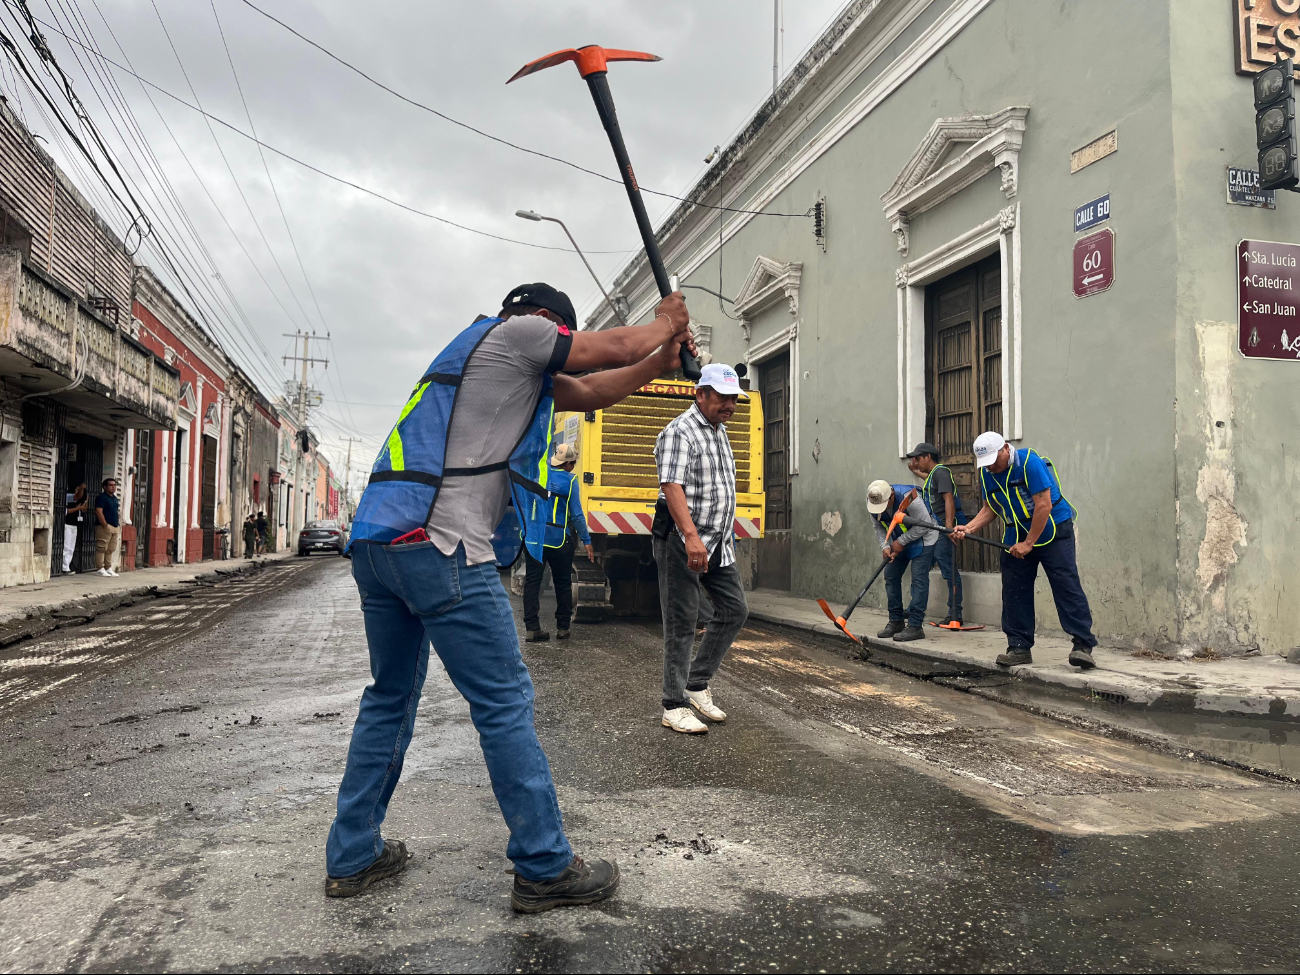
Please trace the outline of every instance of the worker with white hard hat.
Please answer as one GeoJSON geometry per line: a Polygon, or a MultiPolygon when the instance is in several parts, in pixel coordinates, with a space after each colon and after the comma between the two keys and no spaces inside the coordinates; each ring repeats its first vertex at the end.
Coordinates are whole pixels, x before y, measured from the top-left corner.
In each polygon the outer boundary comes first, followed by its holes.
{"type": "Polygon", "coordinates": [[[1072,637],[1073,648],[1068,658],[1070,664],[1086,670],[1096,666],[1091,651],[1096,645],[1089,603],[1081,585],[1076,562],[1074,523],[1077,512],[1064,496],[1054,464],[1031,448],[1014,449],[999,433],[990,431],[980,434],[972,444],[983,496],[983,508],[965,525],[955,527],[951,536],[956,543],[998,518],[1004,526],[1003,542],[1010,549],[1001,556],[1003,606],[1002,625],[1009,647],[996,661],[1000,667],[1031,663],[1035,628],[1034,585],[1040,563],[1044,569],[1053,595],[1062,629],[1072,637]]]}
{"type": "Polygon", "coordinates": [[[935,546],[939,536],[933,525],[929,511],[917,487],[875,480],[868,486],[867,507],[882,555],[891,563],[884,569],[889,621],[877,638],[904,642],[924,639],[923,623],[929,599],[929,573],[934,561],[935,546]],[[902,575],[911,566],[910,602],[905,614],[901,590],[902,575]],[[901,524],[904,517],[911,525],[901,524]]]}

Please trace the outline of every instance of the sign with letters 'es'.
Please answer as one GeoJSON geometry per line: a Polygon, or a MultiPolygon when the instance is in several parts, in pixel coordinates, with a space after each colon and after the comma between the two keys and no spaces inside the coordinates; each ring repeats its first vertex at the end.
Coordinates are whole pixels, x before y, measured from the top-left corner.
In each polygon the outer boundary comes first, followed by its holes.
{"type": "Polygon", "coordinates": [[[1082,298],[1108,290],[1114,281],[1114,232],[1108,228],[1075,241],[1073,256],[1073,290],[1075,297],[1082,298]]]}
{"type": "Polygon", "coordinates": [[[1300,0],[1231,0],[1234,6],[1237,74],[1257,73],[1280,60],[1291,58],[1300,61],[1300,0]]]}
{"type": "Polygon", "coordinates": [[[1086,230],[1109,219],[1111,214],[1111,202],[1110,195],[1109,194],[1076,208],[1074,216],[1074,229],[1076,233],[1086,230]]]}
{"type": "Polygon", "coordinates": [[[1239,334],[1239,350],[1243,356],[1255,358],[1300,360],[1300,257],[1300,244],[1244,240],[1238,244],[1239,334]]]}

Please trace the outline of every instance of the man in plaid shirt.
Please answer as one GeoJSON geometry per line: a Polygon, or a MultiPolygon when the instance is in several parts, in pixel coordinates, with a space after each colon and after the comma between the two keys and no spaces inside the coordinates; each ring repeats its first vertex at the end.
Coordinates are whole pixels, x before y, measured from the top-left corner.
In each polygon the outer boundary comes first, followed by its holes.
{"type": "Polygon", "coordinates": [[[735,558],[734,525],[736,502],[736,467],[725,426],[743,392],[735,371],[722,363],[706,365],[696,388],[694,404],[659,433],[655,450],[661,493],[653,534],[653,550],[658,569],[664,637],[663,725],[681,733],[706,733],[709,727],[696,717],[692,707],[710,721],[723,722],[727,714],[715,704],[708,684],[749,614],[735,558]],[[701,585],[707,590],[714,610],[699,648],[692,661],[701,585]]]}

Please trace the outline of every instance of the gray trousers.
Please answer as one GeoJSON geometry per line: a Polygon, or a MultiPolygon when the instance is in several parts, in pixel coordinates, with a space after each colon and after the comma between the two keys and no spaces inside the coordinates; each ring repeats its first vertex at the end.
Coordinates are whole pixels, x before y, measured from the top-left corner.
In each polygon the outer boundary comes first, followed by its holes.
{"type": "Polygon", "coordinates": [[[697,691],[706,689],[747,618],[748,610],[737,565],[711,567],[704,575],[689,570],[684,543],[675,530],[665,540],[654,538],[653,553],[657,564],[664,636],[663,708],[668,709],[687,706],[686,690],[697,691]],[[706,591],[714,609],[698,651],[692,660],[696,622],[700,607],[701,586],[706,591]]]}

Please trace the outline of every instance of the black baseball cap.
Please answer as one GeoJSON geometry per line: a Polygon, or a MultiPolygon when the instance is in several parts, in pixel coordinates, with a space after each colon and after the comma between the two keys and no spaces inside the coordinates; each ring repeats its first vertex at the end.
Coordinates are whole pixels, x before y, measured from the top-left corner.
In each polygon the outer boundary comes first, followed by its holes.
{"type": "Polygon", "coordinates": [[[570,329],[577,329],[576,312],[568,295],[543,282],[518,285],[508,293],[502,303],[502,311],[508,311],[515,306],[530,306],[547,310],[559,316],[570,329]]]}
{"type": "Polygon", "coordinates": [[[927,442],[922,442],[917,445],[914,450],[905,455],[909,460],[926,454],[934,455],[933,456],[937,462],[940,458],[940,452],[934,445],[927,442]]]}

